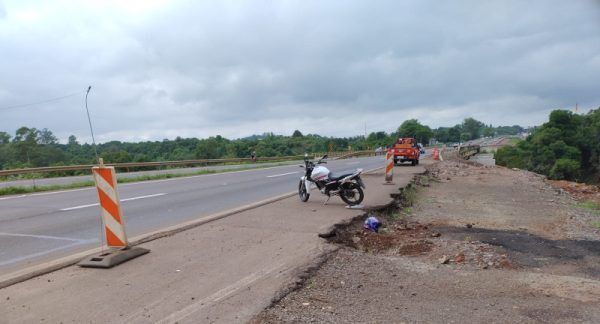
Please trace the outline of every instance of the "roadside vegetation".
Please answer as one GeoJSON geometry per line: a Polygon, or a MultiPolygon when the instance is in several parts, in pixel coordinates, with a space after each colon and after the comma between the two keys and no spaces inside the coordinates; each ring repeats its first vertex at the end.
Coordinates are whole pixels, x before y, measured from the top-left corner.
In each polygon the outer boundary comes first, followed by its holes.
{"type": "Polygon", "coordinates": [[[596,201],[590,200],[589,201],[585,201],[581,202],[578,203],[577,206],[582,208],[587,209],[598,212],[600,212],[600,203],[596,201]]]}
{"type": "Polygon", "coordinates": [[[600,183],[600,109],[595,109],[584,115],[575,114],[566,110],[556,110],[551,112],[548,122],[537,128],[533,132],[526,140],[519,142],[512,146],[508,146],[498,149],[495,155],[496,164],[509,167],[524,169],[546,175],[552,179],[561,180],[580,181],[592,183],[600,183]]]}
{"type": "MultiPolygon", "coordinates": [[[[254,151],[258,157],[271,157],[301,155],[320,152],[369,150],[392,145],[398,137],[415,137],[420,143],[428,144],[430,139],[435,138],[438,142],[449,143],[479,138],[483,136],[504,135],[516,135],[524,130],[519,126],[507,126],[493,127],[471,118],[467,118],[460,124],[450,127],[431,128],[414,119],[404,121],[395,132],[387,133],[383,131],[373,132],[365,136],[346,137],[342,138],[321,136],[316,134],[304,134],[297,129],[289,136],[266,133],[233,140],[228,139],[219,135],[203,139],[178,137],[173,140],[151,141],[133,143],[114,141],[98,144],[96,148],[100,157],[107,163],[145,162],[227,158],[249,158],[254,151]]],[[[88,143],[81,144],[74,135],[69,136],[67,144],[61,144],[51,130],[28,127],[18,128],[13,136],[7,132],[0,131],[0,169],[10,169],[85,164],[93,164],[95,160],[94,147],[88,143]]],[[[148,168],[133,168],[129,171],[143,170],[148,168]]],[[[78,172],[69,172],[61,175],[72,175],[78,172]]]]}

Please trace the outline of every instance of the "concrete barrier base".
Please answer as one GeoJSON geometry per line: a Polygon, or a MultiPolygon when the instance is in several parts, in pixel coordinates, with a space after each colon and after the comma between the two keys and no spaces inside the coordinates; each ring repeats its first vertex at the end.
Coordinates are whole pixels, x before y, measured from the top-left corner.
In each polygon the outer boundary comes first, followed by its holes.
{"type": "Polygon", "coordinates": [[[82,267],[101,268],[111,268],[117,265],[145,254],[150,252],[150,250],[144,248],[138,247],[133,247],[128,249],[118,250],[112,250],[88,256],[79,262],[78,265],[82,267]]]}

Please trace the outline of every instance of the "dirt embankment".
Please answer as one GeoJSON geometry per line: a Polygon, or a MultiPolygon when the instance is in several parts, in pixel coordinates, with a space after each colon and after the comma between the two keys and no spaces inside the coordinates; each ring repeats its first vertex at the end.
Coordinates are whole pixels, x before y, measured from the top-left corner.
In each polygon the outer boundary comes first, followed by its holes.
{"type": "Polygon", "coordinates": [[[328,237],[329,242],[342,246],[299,289],[287,295],[255,318],[255,322],[273,323],[292,322],[390,322],[600,322],[600,230],[596,222],[600,221],[600,212],[591,205],[578,202],[563,186],[555,187],[540,176],[528,172],[455,161],[448,161],[431,166],[426,174],[415,179],[415,183],[398,194],[395,205],[383,210],[367,214],[348,224],[338,226],[328,237]],[[367,216],[377,216],[384,224],[378,233],[365,230],[362,225],[367,216]]]}

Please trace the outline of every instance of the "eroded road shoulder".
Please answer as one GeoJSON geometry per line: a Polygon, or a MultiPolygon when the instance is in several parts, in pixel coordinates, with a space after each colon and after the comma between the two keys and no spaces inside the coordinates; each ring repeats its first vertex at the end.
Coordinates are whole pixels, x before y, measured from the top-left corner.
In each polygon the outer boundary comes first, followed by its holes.
{"type": "Polygon", "coordinates": [[[415,179],[415,190],[406,190],[397,198],[397,205],[375,213],[386,224],[377,234],[362,229],[363,216],[346,226],[340,226],[328,240],[342,247],[296,291],[289,294],[255,318],[255,322],[273,323],[288,322],[514,322],[600,322],[600,233],[594,222],[600,219],[598,211],[583,208],[565,191],[551,186],[543,178],[528,172],[449,161],[431,166],[428,173],[415,179]]]}

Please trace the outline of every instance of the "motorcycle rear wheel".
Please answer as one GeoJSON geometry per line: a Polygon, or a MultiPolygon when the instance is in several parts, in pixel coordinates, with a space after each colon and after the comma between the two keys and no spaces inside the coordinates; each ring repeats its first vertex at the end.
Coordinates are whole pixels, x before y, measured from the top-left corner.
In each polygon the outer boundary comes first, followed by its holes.
{"type": "Polygon", "coordinates": [[[340,192],[340,196],[342,200],[346,203],[351,206],[358,205],[363,201],[364,197],[364,193],[362,189],[357,183],[351,183],[344,186],[340,192]]]}
{"type": "Polygon", "coordinates": [[[302,202],[305,202],[309,200],[310,194],[307,190],[305,184],[305,182],[301,180],[299,183],[299,187],[298,191],[299,193],[299,197],[302,202]]]}

